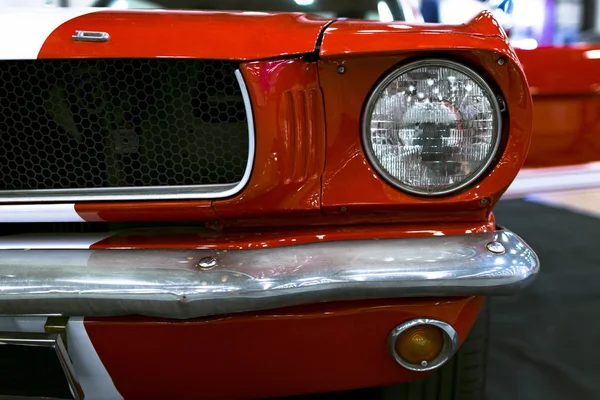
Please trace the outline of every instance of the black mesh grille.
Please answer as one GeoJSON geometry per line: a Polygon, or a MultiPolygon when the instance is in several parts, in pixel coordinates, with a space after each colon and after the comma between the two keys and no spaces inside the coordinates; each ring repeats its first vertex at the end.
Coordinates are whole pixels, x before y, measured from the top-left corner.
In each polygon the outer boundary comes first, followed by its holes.
{"type": "Polygon", "coordinates": [[[237,64],[228,61],[168,59],[75,59],[67,60],[0,61],[0,190],[59,189],[195,185],[236,183],[242,179],[248,157],[248,127],[242,94],[234,73],[237,64]]]}

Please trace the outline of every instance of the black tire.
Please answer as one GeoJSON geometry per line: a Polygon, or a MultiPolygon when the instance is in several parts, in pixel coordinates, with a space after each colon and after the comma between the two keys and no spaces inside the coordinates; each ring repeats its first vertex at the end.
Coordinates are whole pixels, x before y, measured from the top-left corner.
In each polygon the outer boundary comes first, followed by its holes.
{"type": "Polygon", "coordinates": [[[422,379],[408,383],[382,388],[383,400],[484,400],[487,353],[489,332],[489,301],[486,301],[483,306],[481,312],[468,337],[452,359],[447,362],[443,367],[422,379]]]}

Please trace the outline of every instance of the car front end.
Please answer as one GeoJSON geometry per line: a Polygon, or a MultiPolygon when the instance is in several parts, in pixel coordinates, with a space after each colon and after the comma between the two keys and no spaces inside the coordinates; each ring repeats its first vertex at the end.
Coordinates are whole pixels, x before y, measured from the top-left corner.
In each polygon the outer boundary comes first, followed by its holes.
{"type": "MultiPolygon", "coordinates": [[[[3,235],[0,239],[0,329],[4,345],[17,349],[34,346],[55,351],[67,388],[57,394],[40,383],[38,392],[17,383],[6,394],[67,395],[77,398],[262,398],[390,385],[415,381],[447,366],[467,339],[487,296],[515,294],[539,273],[539,259],[518,235],[496,224],[492,209],[517,175],[527,155],[531,131],[531,97],[520,63],[491,13],[483,12],[467,25],[453,26],[328,19],[293,13],[86,10],[82,12],[53,10],[44,16],[49,31],[37,47],[11,46],[0,51],[0,131],[3,135],[0,215],[3,235]]],[[[14,23],[10,27],[18,43],[19,31],[32,28],[14,23]]]]}

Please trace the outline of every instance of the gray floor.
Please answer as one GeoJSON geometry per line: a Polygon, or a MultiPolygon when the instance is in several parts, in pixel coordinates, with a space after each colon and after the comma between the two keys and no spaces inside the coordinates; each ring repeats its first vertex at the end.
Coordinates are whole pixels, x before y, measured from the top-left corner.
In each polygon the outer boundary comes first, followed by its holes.
{"type": "Polygon", "coordinates": [[[491,303],[492,311],[490,349],[488,364],[487,398],[493,400],[542,399],[546,400],[571,399],[600,399],[600,219],[555,208],[523,201],[507,201],[500,204],[496,210],[497,222],[516,232],[531,245],[538,254],[541,262],[541,274],[531,286],[517,296],[492,298],[491,303]]]}

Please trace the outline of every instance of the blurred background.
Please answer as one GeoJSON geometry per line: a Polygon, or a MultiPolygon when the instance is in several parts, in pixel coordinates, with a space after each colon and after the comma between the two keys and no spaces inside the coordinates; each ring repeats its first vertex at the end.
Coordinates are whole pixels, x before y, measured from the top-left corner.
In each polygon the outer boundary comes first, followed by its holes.
{"type": "MultiPolygon", "coordinates": [[[[600,9],[598,0],[490,0],[486,1],[476,0],[397,0],[406,9],[419,10],[410,19],[453,24],[465,22],[484,9],[492,10],[498,19],[509,33],[515,46],[525,48],[534,48],[540,46],[565,45],[585,41],[598,41],[600,29],[600,9]]],[[[33,7],[53,6],[60,7],[77,7],[98,6],[118,8],[147,8],[160,7],[195,8],[195,4],[208,2],[189,1],[116,0],[0,0],[0,6],[33,7]]],[[[309,9],[315,4],[315,0],[297,0],[297,4],[309,9]]],[[[219,5],[220,1],[213,1],[213,5],[219,5]]],[[[244,3],[251,5],[252,1],[248,0],[244,3]]],[[[379,17],[374,14],[373,19],[379,17]]]]}

